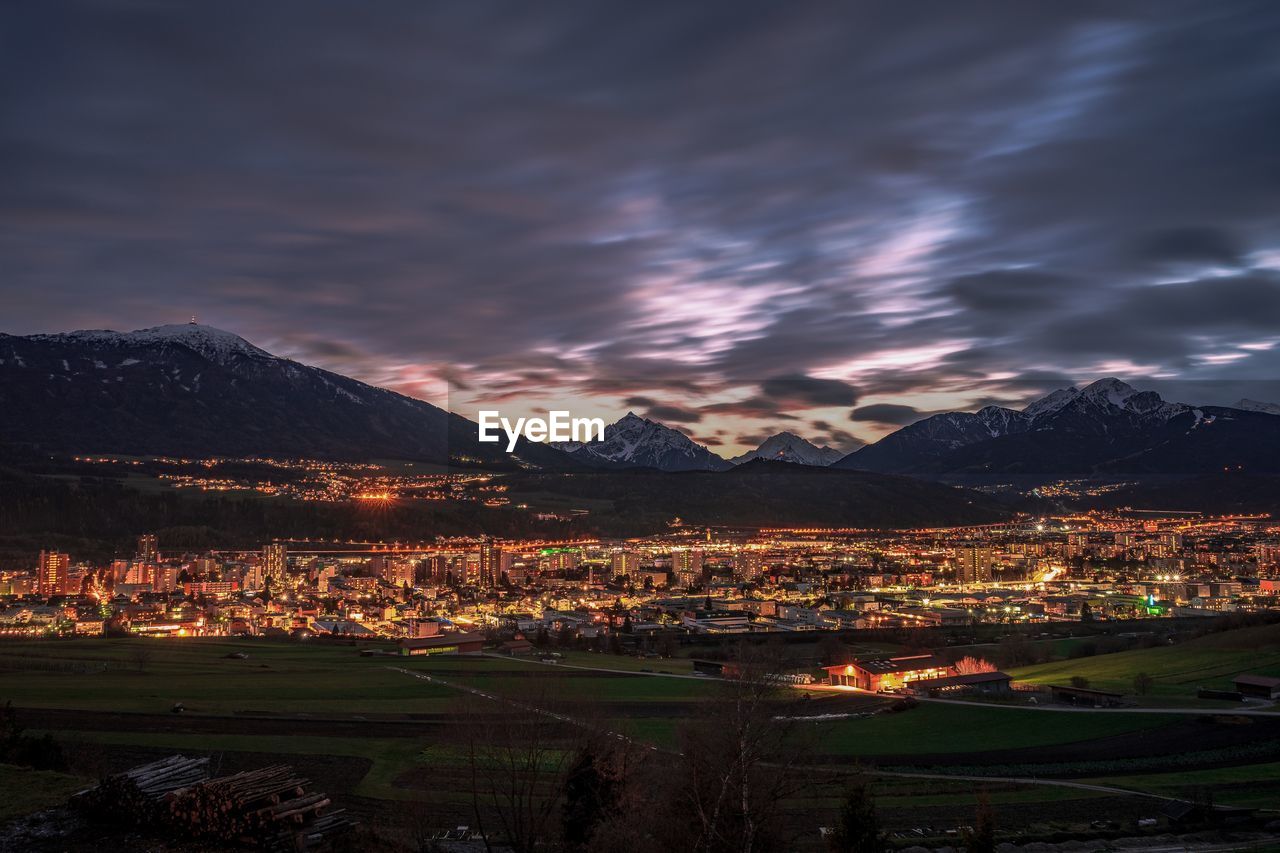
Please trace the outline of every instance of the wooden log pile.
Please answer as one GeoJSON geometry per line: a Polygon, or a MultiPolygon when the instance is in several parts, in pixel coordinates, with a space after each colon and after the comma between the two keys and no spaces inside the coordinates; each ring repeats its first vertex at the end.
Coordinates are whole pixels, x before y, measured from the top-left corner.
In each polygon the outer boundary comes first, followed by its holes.
{"type": "Polygon", "coordinates": [[[94,813],[131,821],[138,824],[149,823],[161,817],[165,809],[165,798],[173,792],[199,783],[209,777],[208,758],[192,758],[176,755],[103,778],[97,787],[76,795],[76,801],[94,813]]]}
{"type": "Polygon", "coordinates": [[[99,812],[115,811],[127,814],[137,823],[159,823],[178,836],[235,843],[277,851],[315,851],[325,849],[335,836],[355,826],[342,810],[327,812],[331,802],[326,794],[308,791],[309,782],[287,765],[275,765],[212,779],[208,778],[207,759],[186,759],[176,756],[105,779],[98,788],[84,794],[99,812]]]}

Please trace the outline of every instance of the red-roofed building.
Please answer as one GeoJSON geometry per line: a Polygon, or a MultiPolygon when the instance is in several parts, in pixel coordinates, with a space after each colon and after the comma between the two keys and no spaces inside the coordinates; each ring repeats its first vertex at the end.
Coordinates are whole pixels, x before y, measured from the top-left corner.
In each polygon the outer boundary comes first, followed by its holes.
{"type": "Polygon", "coordinates": [[[952,667],[932,655],[917,655],[896,658],[853,661],[848,664],[826,667],[830,685],[849,686],[873,692],[896,690],[913,681],[943,678],[954,674],[952,667]]]}

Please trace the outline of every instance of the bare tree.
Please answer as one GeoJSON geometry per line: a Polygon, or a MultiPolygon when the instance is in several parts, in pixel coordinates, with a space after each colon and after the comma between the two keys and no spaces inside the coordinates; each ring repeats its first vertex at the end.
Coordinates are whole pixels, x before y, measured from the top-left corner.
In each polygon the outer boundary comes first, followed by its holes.
{"type": "Polygon", "coordinates": [[[996,830],[995,817],[988,793],[984,789],[978,793],[974,826],[965,830],[963,834],[963,840],[964,850],[968,853],[994,853],[996,846],[995,834],[996,830]]]}
{"type": "Polygon", "coordinates": [[[466,744],[473,814],[477,830],[484,836],[487,850],[498,839],[516,853],[532,853],[557,840],[563,827],[562,808],[570,782],[583,783],[584,759],[594,765],[596,756],[606,753],[601,743],[606,736],[593,710],[580,704],[569,706],[552,698],[547,679],[530,679],[530,689],[517,700],[473,693],[465,699],[461,718],[466,744]]]}
{"type": "Polygon", "coordinates": [[[130,659],[134,664],[138,673],[145,673],[153,657],[153,650],[147,640],[138,640],[133,645],[130,651],[130,659]]]}
{"type": "Polygon", "coordinates": [[[970,674],[994,672],[997,670],[996,666],[987,660],[970,655],[959,658],[954,665],[958,674],[970,674]]]}
{"type": "Polygon", "coordinates": [[[1135,691],[1140,695],[1145,696],[1150,692],[1155,682],[1155,678],[1143,670],[1135,675],[1133,681],[1135,691]]]}
{"type": "Polygon", "coordinates": [[[775,847],[779,843],[782,800],[799,790],[805,781],[799,765],[809,750],[794,715],[798,707],[798,693],[781,683],[782,657],[778,648],[753,646],[743,643],[727,666],[723,694],[708,704],[707,712],[683,731],[681,763],[685,774],[680,795],[691,819],[692,851],[754,853],[775,847]]]}

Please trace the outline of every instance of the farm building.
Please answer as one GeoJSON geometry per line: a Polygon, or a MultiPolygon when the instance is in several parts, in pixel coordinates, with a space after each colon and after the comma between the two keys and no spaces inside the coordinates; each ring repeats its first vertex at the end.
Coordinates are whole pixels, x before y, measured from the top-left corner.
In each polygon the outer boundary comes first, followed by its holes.
{"type": "Polygon", "coordinates": [[[886,659],[858,660],[847,664],[825,667],[830,684],[840,686],[850,686],[873,692],[896,690],[911,682],[929,679],[940,679],[951,675],[953,671],[950,666],[932,655],[912,656],[886,659]]]}
{"type": "Polygon", "coordinates": [[[991,672],[964,674],[912,681],[906,686],[912,694],[930,696],[965,693],[990,694],[1007,693],[1011,691],[1011,676],[998,671],[991,672]]]}
{"type": "Polygon", "coordinates": [[[399,654],[409,656],[449,654],[479,654],[483,649],[484,636],[479,633],[453,633],[417,638],[404,638],[398,641],[399,654]]]}
{"type": "Polygon", "coordinates": [[[499,651],[505,654],[513,656],[524,655],[531,655],[535,650],[533,644],[521,635],[517,635],[514,639],[503,642],[499,647],[499,651]]]}
{"type": "Polygon", "coordinates": [[[1087,688],[1057,685],[1050,685],[1049,688],[1054,701],[1077,706],[1098,708],[1119,706],[1123,704],[1123,694],[1087,688]]]}
{"type": "Polygon", "coordinates": [[[1280,698],[1280,678],[1250,674],[1240,674],[1233,681],[1236,691],[1247,697],[1274,699],[1280,698]]]}

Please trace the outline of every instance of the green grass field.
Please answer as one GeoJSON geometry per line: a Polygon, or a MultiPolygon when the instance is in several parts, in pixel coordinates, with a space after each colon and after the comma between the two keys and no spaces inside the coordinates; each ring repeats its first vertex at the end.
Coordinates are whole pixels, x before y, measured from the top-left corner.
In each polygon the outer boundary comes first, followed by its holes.
{"type": "MultiPolygon", "coordinates": [[[[654,673],[666,673],[687,675],[693,672],[692,659],[677,657],[669,658],[644,658],[631,655],[617,655],[605,653],[574,651],[562,651],[559,665],[577,666],[609,670],[638,671],[647,670],[654,673]]],[[[538,665],[542,665],[537,657],[527,659],[538,665]]]]}
{"type": "Polygon", "coordinates": [[[446,687],[410,678],[390,668],[396,667],[438,675],[448,681],[515,698],[528,695],[532,685],[544,686],[555,699],[612,703],[699,701],[713,689],[708,682],[682,678],[665,678],[639,672],[642,667],[688,673],[692,666],[687,660],[645,661],[627,657],[571,652],[562,660],[572,666],[490,657],[360,657],[355,647],[240,640],[155,640],[123,639],[7,643],[0,697],[21,707],[162,712],[181,702],[189,712],[213,714],[276,713],[393,715],[448,712],[459,693],[446,687]],[[585,666],[633,671],[635,676],[598,674],[574,667],[585,666]],[[134,657],[140,649],[150,657],[140,667],[134,657]],[[227,659],[229,653],[246,653],[247,659],[227,659]]]}
{"type": "MultiPolygon", "coordinates": [[[[814,737],[816,755],[850,758],[908,755],[981,753],[990,750],[1050,746],[1161,728],[1179,719],[1176,714],[1099,714],[1039,712],[1013,708],[926,703],[903,713],[805,724],[814,737]]],[[[667,749],[676,746],[678,721],[669,719],[646,719],[624,723],[623,732],[667,749]]]]}
{"type": "MultiPolygon", "coordinates": [[[[718,680],[663,676],[691,672],[689,659],[658,660],[569,651],[555,664],[493,656],[362,657],[357,646],[248,640],[79,640],[7,642],[0,649],[0,698],[28,710],[23,721],[38,733],[43,731],[37,709],[162,713],[166,723],[158,730],[155,718],[140,717],[136,731],[117,718],[64,716],[52,732],[74,756],[76,742],[115,752],[133,749],[236,753],[257,756],[332,756],[350,770],[349,791],[356,796],[394,802],[417,800],[464,810],[465,764],[458,724],[467,714],[512,708],[397,671],[401,669],[517,701],[563,700],[615,731],[662,748],[676,748],[683,721],[708,709],[718,680]],[[192,720],[166,714],[175,701],[184,703],[192,720]],[[245,721],[195,720],[206,715],[245,721]],[[278,716],[301,718],[287,723],[269,720],[278,716]],[[234,651],[248,655],[243,661],[226,657],[234,651]],[[148,652],[139,672],[138,649],[148,652]]],[[[813,761],[823,774],[848,773],[869,758],[904,767],[980,763],[990,750],[1035,750],[1133,734],[1154,734],[1187,718],[1179,714],[1058,712],[981,704],[925,703],[904,712],[801,724],[816,745],[813,761]]],[[[1200,685],[1217,686],[1239,671],[1280,672],[1280,626],[1218,634],[1177,646],[1099,656],[1018,670],[1017,678],[1051,684],[1081,673],[1098,687],[1124,690],[1140,668],[1157,677],[1152,703],[1180,703],[1200,685]]],[[[1257,806],[1280,794],[1280,764],[1272,762],[1209,770],[1140,774],[1130,769],[1094,782],[1176,797],[1191,789],[1211,789],[1218,801],[1257,806]]],[[[876,797],[885,808],[971,809],[976,787],[966,781],[876,778],[876,797]]],[[[0,768],[0,818],[60,801],[84,783],[76,777],[0,768]]],[[[993,802],[1012,808],[1089,808],[1100,795],[1075,789],[994,784],[993,802]]],[[[851,709],[846,697],[827,694],[804,703],[812,714],[851,709]]],[[[839,793],[825,774],[820,799],[839,793]]]]}
{"type": "Polygon", "coordinates": [[[990,750],[1048,746],[1159,728],[1178,719],[1175,715],[1147,714],[1103,714],[1042,712],[1013,708],[924,703],[907,712],[819,724],[821,752],[844,756],[945,753],[974,753],[990,750]]]}
{"type": "Polygon", "coordinates": [[[64,803],[70,795],[87,787],[89,783],[86,779],[71,775],[46,771],[37,771],[0,764],[0,825],[10,819],[64,803]]]}
{"type": "Polygon", "coordinates": [[[1110,776],[1092,781],[1168,797],[1199,798],[1209,791],[1215,803],[1280,812],[1280,763],[1272,762],[1231,767],[1152,774],[1110,776]]]}
{"type": "Polygon", "coordinates": [[[1142,671],[1156,679],[1149,695],[1151,704],[1159,705],[1162,699],[1194,699],[1198,687],[1230,691],[1233,676],[1246,672],[1280,677],[1280,625],[1268,625],[1214,634],[1176,645],[1129,651],[1056,662],[1010,670],[1015,680],[1037,684],[1067,684],[1074,675],[1087,678],[1091,687],[1132,694],[1134,690],[1134,677],[1142,671]]]}
{"type": "Polygon", "coordinates": [[[0,684],[0,701],[8,700],[20,707],[164,712],[180,701],[191,713],[230,714],[254,712],[328,714],[355,713],[392,714],[446,711],[455,692],[410,679],[385,667],[391,658],[361,658],[354,647],[314,646],[253,641],[123,639],[12,643],[4,645],[4,676],[0,684]],[[78,664],[84,671],[50,671],[43,668],[55,664],[78,664]],[[140,668],[133,655],[144,649],[150,657],[140,668]],[[225,657],[233,651],[249,655],[244,661],[225,657]]]}

